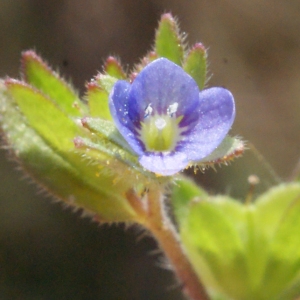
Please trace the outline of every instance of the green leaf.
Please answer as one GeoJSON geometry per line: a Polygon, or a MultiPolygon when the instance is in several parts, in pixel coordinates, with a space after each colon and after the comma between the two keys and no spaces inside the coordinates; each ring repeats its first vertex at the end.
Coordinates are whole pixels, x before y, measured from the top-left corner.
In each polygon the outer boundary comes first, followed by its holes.
{"type": "Polygon", "coordinates": [[[180,190],[180,186],[174,191],[178,194],[171,198],[175,205],[182,204],[179,210],[179,228],[183,243],[187,250],[188,255],[195,269],[206,285],[215,293],[231,299],[255,300],[292,299],[296,295],[300,295],[300,241],[299,237],[300,227],[300,183],[283,184],[270,190],[263,195],[253,204],[244,205],[228,197],[215,196],[209,197],[192,186],[190,196],[188,184],[180,190]],[[188,204],[186,199],[194,199],[188,204]],[[181,202],[176,197],[184,198],[181,202]]]}
{"type": "Polygon", "coordinates": [[[200,90],[204,88],[206,80],[207,68],[207,55],[206,50],[202,44],[197,42],[189,52],[183,63],[183,68],[188,74],[192,76],[197,83],[200,90]]]}
{"type": "Polygon", "coordinates": [[[63,150],[69,150],[74,149],[73,138],[83,132],[76,123],[65,114],[65,113],[58,109],[56,105],[42,94],[24,83],[13,79],[8,79],[5,83],[8,91],[16,102],[20,110],[26,117],[31,127],[37,131],[41,137],[45,139],[54,149],[63,150]]]}
{"type": "Polygon", "coordinates": [[[162,15],[158,28],[156,32],[155,43],[155,51],[159,57],[164,57],[170,60],[179,65],[183,64],[182,63],[183,57],[183,52],[184,54],[182,39],[180,35],[179,30],[177,23],[170,13],[162,15]]]}
{"type": "Polygon", "coordinates": [[[104,70],[106,74],[116,78],[119,79],[126,79],[126,75],[122,68],[120,63],[119,62],[115,57],[111,56],[109,56],[106,61],[105,63],[104,70]]]}
{"type": "MultiPolygon", "coordinates": [[[[259,201],[262,201],[261,205],[265,213],[264,217],[262,211],[260,211],[261,215],[260,222],[261,220],[264,230],[270,239],[270,251],[266,267],[265,276],[262,282],[267,290],[272,292],[276,295],[281,291],[288,288],[291,284],[300,274],[300,240],[299,236],[300,228],[300,184],[291,184],[289,185],[283,185],[274,189],[262,199],[259,201]],[[268,196],[273,198],[268,200],[268,196]]],[[[298,288],[298,296],[300,292],[298,288]]]]}
{"type": "MultiPolygon", "coordinates": [[[[242,279],[239,272],[246,270],[246,262],[243,258],[244,248],[239,236],[245,232],[245,225],[242,224],[245,220],[245,214],[240,204],[232,199],[224,197],[211,198],[207,193],[190,180],[182,177],[175,184],[172,190],[171,200],[174,207],[175,216],[179,222],[179,228],[181,237],[190,259],[197,272],[207,286],[212,287],[216,290],[223,291],[224,285],[226,290],[237,289],[240,295],[246,286],[241,284],[242,279]],[[237,231],[233,219],[238,220],[240,225],[237,231]]],[[[216,299],[222,298],[220,294],[216,299]]]]}
{"type": "Polygon", "coordinates": [[[73,88],[64,81],[52,70],[49,67],[34,51],[27,51],[22,53],[22,72],[25,79],[29,84],[35,87],[50,98],[52,100],[66,113],[71,116],[80,116],[86,109],[83,103],[79,99],[73,88]]]}
{"type": "Polygon", "coordinates": [[[282,184],[271,189],[267,192],[262,195],[256,200],[255,205],[257,209],[257,213],[256,213],[258,221],[264,234],[269,241],[272,241],[285,213],[289,212],[289,209],[293,202],[300,194],[300,185],[297,183],[293,183],[291,184],[282,184]]]}
{"type": "Polygon", "coordinates": [[[90,114],[90,116],[94,117],[98,117],[103,119],[106,120],[112,120],[112,117],[110,113],[108,101],[108,93],[102,88],[97,84],[94,82],[92,82],[88,84],[87,89],[87,94],[86,98],[88,102],[90,114]]]}
{"type": "Polygon", "coordinates": [[[74,133],[79,132],[74,122],[65,118],[64,113],[55,107],[52,102],[43,97],[40,93],[36,92],[26,85],[16,81],[7,80],[7,87],[0,81],[0,95],[1,125],[7,141],[24,168],[33,178],[55,196],[72,206],[81,207],[92,214],[96,215],[98,219],[108,222],[134,220],[136,216],[132,208],[124,197],[125,193],[131,186],[125,181],[115,183],[115,175],[108,172],[103,164],[90,164],[81,158],[79,154],[75,153],[72,139],[74,133]],[[40,109],[46,109],[47,114],[42,114],[40,109]],[[39,114],[43,116],[44,120],[37,116],[39,114]]]}
{"type": "Polygon", "coordinates": [[[278,298],[278,300],[295,300],[299,298],[300,290],[300,276],[297,276],[296,280],[292,283],[288,289],[285,289],[283,293],[282,292],[278,298]]]}
{"type": "Polygon", "coordinates": [[[195,184],[192,180],[187,178],[183,176],[179,176],[176,180],[172,187],[171,201],[177,221],[180,223],[186,221],[186,216],[189,210],[189,205],[192,200],[197,199],[205,199],[209,196],[205,191],[195,184]]]}
{"type": "Polygon", "coordinates": [[[225,291],[227,295],[233,296],[234,299],[244,299],[240,297],[246,293],[245,278],[240,274],[247,274],[247,265],[244,253],[245,249],[234,221],[237,217],[240,222],[246,218],[240,204],[229,198],[225,197],[217,197],[217,198],[195,201],[191,204],[186,222],[184,222],[180,230],[182,240],[188,252],[189,257],[196,271],[203,280],[206,285],[220,291],[225,291]]]}

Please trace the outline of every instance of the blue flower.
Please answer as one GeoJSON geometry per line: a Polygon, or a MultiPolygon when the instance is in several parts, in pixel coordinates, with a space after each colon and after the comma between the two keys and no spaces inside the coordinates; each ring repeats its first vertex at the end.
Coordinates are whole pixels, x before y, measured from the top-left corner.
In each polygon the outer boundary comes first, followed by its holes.
{"type": "Polygon", "coordinates": [[[139,162],[145,169],[165,176],[174,174],[184,169],[192,163],[202,160],[217,148],[225,137],[231,127],[235,117],[235,108],[233,96],[228,90],[218,87],[211,88],[200,91],[194,79],[190,76],[179,66],[164,58],[159,58],[148,65],[141,71],[132,83],[122,80],[117,81],[110,95],[110,110],[116,126],[121,134],[139,157],[139,162]]]}

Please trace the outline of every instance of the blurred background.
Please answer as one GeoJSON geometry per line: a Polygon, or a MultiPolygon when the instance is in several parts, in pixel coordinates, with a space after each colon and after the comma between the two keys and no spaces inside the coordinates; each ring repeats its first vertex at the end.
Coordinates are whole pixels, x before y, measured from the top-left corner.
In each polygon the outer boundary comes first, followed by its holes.
{"type": "MultiPolygon", "coordinates": [[[[249,188],[247,179],[250,174],[258,175],[261,181],[255,192],[260,193],[278,181],[288,179],[300,156],[300,1],[258,0],[85,0],[0,0],[0,77],[19,77],[20,52],[27,49],[34,49],[77,88],[83,95],[85,83],[100,70],[104,60],[109,54],[117,55],[127,70],[151,48],[157,23],[162,13],[169,12],[178,17],[182,30],[188,34],[187,43],[201,42],[208,48],[210,81],[207,86],[224,86],[232,91],[236,99],[237,115],[232,134],[241,136],[247,141],[249,149],[242,158],[236,160],[228,166],[198,174],[188,173],[212,193],[227,193],[243,201],[249,188]]],[[[5,150],[0,151],[0,299],[134,299],[183,299],[180,287],[164,264],[163,257],[156,252],[156,243],[149,237],[142,237],[139,228],[119,226],[99,226],[43,196],[33,184],[18,171],[16,163],[10,160],[5,150]]]]}

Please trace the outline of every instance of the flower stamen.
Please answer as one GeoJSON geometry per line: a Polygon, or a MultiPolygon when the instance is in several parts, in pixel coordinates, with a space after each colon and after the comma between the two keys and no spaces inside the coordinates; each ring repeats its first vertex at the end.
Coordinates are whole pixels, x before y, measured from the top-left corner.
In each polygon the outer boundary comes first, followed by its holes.
{"type": "Polygon", "coordinates": [[[176,112],[177,112],[178,107],[178,103],[176,102],[170,105],[169,106],[167,109],[167,113],[170,117],[174,117],[176,112]]]}
{"type": "Polygon", "coordinates": [[[145,110],[144,115],[144,119],[148,117],[152,114],[153,110],[152,106],[151,105],[153,104],[149,103],[151,104],[148,104],[145,110]]]}

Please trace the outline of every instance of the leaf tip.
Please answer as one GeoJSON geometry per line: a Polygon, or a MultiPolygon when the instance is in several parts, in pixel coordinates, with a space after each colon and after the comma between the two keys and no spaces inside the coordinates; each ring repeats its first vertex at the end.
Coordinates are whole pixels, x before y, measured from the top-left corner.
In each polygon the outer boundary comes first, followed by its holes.
{"type": "Polygon", "coordinates": [[[26,50],[21,53],[21,59],[24,60],[30,59],[39,60],[41,61],[41,59],[34,50],[28,49],[30,50],[26,50]]]}
{"type": "Polygon", "coordinates": [[[92,92],[98,89],[100,89],[99,85],[93,80],[91,81],[87,83],[86,82],[86,86],[87,92],[92,92]]]}
{"type": "Polygon", "coordinates": [[[161,20],[162,21],[166,21],[164,20],[175,23],[176,22],[175,19],[171,13],[164,13],[163,15],[162,13],[161,20]]]}
{"type": "Polygon", "coordinates": [[[4,84],[7,89],[10,89],[10,87],[15,86],[29,87],[28,86],[25,82],[24,82],[17,79],[11,78],[10,79],[9,77],[4,80],[4,84]]]}
{"type": "Polygon", "coordinates": [[[78,149],[86,147],[85,146],[85,145],[81,137],[75,137],[73,140],[73,141],[75,148],[79,148],[78,149]]]}
{"type": "Polygon", "coordinates": [[[126,77],[126,75],[122,67],[119,59],[113,56],[109,56],[106,60],[104,66],[104,72],[109,75],[115,77],[119,79],[125,79],[126,77]]]}
{"type": "Polygon", "coordinates": [[[48,69],[48,67],[38,54],[33,50],[26,50],[22,52],[21,57],[21,74],[22,78],[26,81],[28,81],[28,67],[30,63],[34,62],[40,65],[44,65],[42,66],[46,69],[48,69]]]}
{"type": "Polygon", "coordinates": [[[194,45],[193,46],[191,50],[192,51],[197,51],[206,53],[207,49],[205,47],[202,43],[199,42],[194,45]]]}
{"type": "Polygon", "coordinates": [[[84,117],[81,119],[81,123],[83,127],[87,128],[88,124],[88,117],[84,117]]]}

